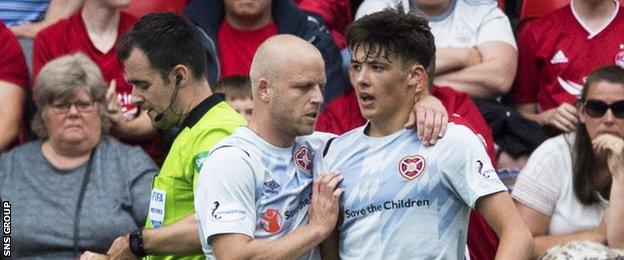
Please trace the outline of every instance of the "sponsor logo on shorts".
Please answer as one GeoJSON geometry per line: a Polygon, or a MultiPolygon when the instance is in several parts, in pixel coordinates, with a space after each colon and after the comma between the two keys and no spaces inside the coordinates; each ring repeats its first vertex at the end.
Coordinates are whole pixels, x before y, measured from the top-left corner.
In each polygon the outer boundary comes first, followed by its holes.
{"type": "Polygon", "coordinates": [[[303,171],[309,174],[311,174],[312,170],[312,162],[309,150],[306,146],[302,146],[295,154],[295,161],[298,167],[303,171]]]}
{"type": "Polygon", "coordinates": [[[401,159],[399,163],[398,170],[401,175],[408,180],[412,180],[418,177],[421,173],[425,171],[426,167],[426,162],[424,158],[420,155],[415,155],[413,156],[407,156],[401,159]]]}
{"type": "Polygon", "coordinates": [[[269,208],[264,211],[261,216],[261,225],[262,229],[269,233],[276,233],[280,231],[282,227],[282,217],[279,211],[275,209],[269,208]]]}

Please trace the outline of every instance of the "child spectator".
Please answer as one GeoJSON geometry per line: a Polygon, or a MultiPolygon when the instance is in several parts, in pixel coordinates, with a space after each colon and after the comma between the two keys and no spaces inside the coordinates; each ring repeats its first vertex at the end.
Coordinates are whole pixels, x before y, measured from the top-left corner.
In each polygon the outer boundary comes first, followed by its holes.
{"type": "Polygon", "coordinates": [[[253,107],[251,85],[249,77],[240,75],[236,75],[224,78],[218,83],[214,89],[214,93],[221,93],[225,94],[225,99],[227,103],[231,106],[240,114],[247,120],[249,120],[253,111],[253,107]]]}

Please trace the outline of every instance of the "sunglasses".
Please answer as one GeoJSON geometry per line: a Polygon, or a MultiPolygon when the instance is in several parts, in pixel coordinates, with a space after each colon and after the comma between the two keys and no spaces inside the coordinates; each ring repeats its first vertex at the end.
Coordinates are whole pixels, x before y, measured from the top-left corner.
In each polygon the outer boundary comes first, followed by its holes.
{"type": "Polygon", "coordinates": [[[584,102],[585,113],[589,116],[595,118],[599,118],[604,116],[609,108],[613,115],[618,118],[624,118],[624,100],[620,100],[615,102],[610,105],[602,101],[596,100],[588,100],[584,102]]]}

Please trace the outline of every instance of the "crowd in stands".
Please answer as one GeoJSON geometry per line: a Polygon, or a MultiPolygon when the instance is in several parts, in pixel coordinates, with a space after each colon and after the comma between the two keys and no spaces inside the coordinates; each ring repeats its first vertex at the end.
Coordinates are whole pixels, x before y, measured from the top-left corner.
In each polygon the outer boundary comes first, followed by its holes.
{"type": "MultiPolygon", "coordinates": [[[[435,56],[426,67],[429,76],[426,97],[415,102],[420,111],[434,111],[428,104],[443,106],[449,117],[463,117],[476,132],[535,239],[534,257],[573,253],[590,257],[624,256],[624,235],[616,226],[624,221],[624,47],[624,9],[619,0],[576,0],[540,5],[530,0],[518,1],[521,15],[503,8],[498,0],[261,0],[253,3],[229,0],[1,0],[0,11],[0,199],[13,201],[15,254],[19,257],[74,257],[88,251],[106,254],[115,240],[146,224],[153,180],[164,161],[175,138],[183,129],[154,125],[165,112],[178,113],[170,106],[156,117],[136,104],[147,101],[136,96],[136,88],[147,90],[149,83],[128,81],[118,42],[143,16],[156,11],[171,11],[192,23],[200,31],[203,51],[193,54],[205,57],[204,72],[214,98],[225,96],[224,100],[248,121],[254,112],[249,75],[255,53],[264,41],[276,35],[291,34],[312,44],[323,57],[326,83],[321,90],[323,101],[315,130],[341,135],[368,122],[360,112],[359,98],[351,85],[358,83],[350,65],[352,58],[345,39],[348,25],[368,15],[399,6],[427,19],[435,40],[435,56]],[[530,11],[541,8],[539,15],[530,11]]],[[[477,211],[470,212],[467,246],[471,259],[494,259],[499,238],[477,211]]],[[[425,112],[415,114],[419,137],[435,144],[438,130],[424,122],[446,122],[446,117],[425,118],[425,112]]],[[[174,66],[159,53],[144,53],[162,62],[152,69],[165,76],[159,68],[174,66]]],[[[175,85],[172,101],[185,77],[167,75],[175,85]]],[[[192,197],[183,199],[192,214],[192,197]]],[[[184,188],[194,193],[194,178],[184,188]]],[[[199,169],[190,169],[188,175],[198,174],[199,169]]],[[[161,176],[154,185],[168,181],[161,176]]],[[[158,227],[148,220],[147,228],[158,227]]],[[[129,49],[125,55],[137,55],[129,49]]]]}

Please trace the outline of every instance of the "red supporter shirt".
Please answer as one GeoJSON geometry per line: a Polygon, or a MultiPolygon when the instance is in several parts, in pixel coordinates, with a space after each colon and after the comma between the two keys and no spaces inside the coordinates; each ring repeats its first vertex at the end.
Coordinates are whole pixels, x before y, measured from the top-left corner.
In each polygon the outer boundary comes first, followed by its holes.
{"type": "Polygon", "coordinates": [[[592,33],[577,16],[569,5],[546,16],[530,22],[526,24],[518,39],[519,60],[518,73],[512,93],[514,101],[518,104],[537,103],[541,112],[557,107],[563,103],[574,104],[580,95],[585,79],[591,71],[600,66],[616,64],[624,68],[624,11],[620,6],[605,28],[592,33]]]}
{"type": "MultiPolygon", "coordinates": [[[[486,149],[490,158],[495,167],[496,161],[493,136],[490,129],[481,115],[478,109],[467,94],[459,92],[447,87],[432,87],[432,95],[440,99],[449,114],[456,114],[462,117],[465,121],[454,117],[452,121],[464,124],[475,131],[475,133],[483,137],[487,145],[486,149]]],[[[316,126],[316,130],[338,134],[344,133],[350,130],[363,125],[366,121],[362,116],[360,112],[357,98],[353,89],[332,101],[320,115],[316,126]]],[[[472,209],[469,224],[469,229],[467,241],[471,259],[494,259],[498,245],[498,238],[495,233],[488,225],[480,214],[472,209]]]]}
{"type": "MultiPolygon", "coordinates": [[[[1,22],[0,23],[0,80],[14,84],[28,92],[30,88],[28,69],[21,47],[17,39],[9,29],[1,22]]],[[[17,138],[8,148],[10,149],[16,145],[25,141],[27,134],[26,127],[23,123],[17,138]]]]}
{"type": "Polygon", "coordinates": [[[8,82],[17,85],[27,91],[30,87],[29,80],[28,68],[26,64],[24,55],[17,39],[9,29],[1,22],[0,23],[0,80],[8,82]]]}
{"type": "Polygon", "coordinates": [[[244,31],[233,28],[225,19],[219,29],[218,34],[219,58],[221,70],[221,78],[236,75],[248,75],[250,68],[253,56],[258,48],[264,41],[270,37],[278,34],[278,28],[273,20],[267,25],[259,29],[251,31],[244,31]]]}
{"type": "MultiPolygon", "coordinates": [[[[98,65],[102,72],[103,76],[107,83],[114,79],[116,79],[118,100],[123,103],[123,107],[124,117],[129,119],[138,116],[138,108],[131,103],[132,91],[132,85],[127,82],[124,75],[123,67],[116,54],[116,45],[107,52],[103,53],[96,48],[89,37],[85,24],[82,18],[81,12],[78,12],[67,19],[64,19],[48,27],[37,34],[33,44],[33,75],[36,77],[41,68],[48,62],[60,56],[72,53],[81,52],[85,54],[98,65]]],[[[160,163],[164,157],[164,146],[160,137],[150,141],[139,143],[157,163],[160,163]]],[[[122,12],[118,31],[117,40],[137,22],[136,18],[128,14],[122,12]]]]}

